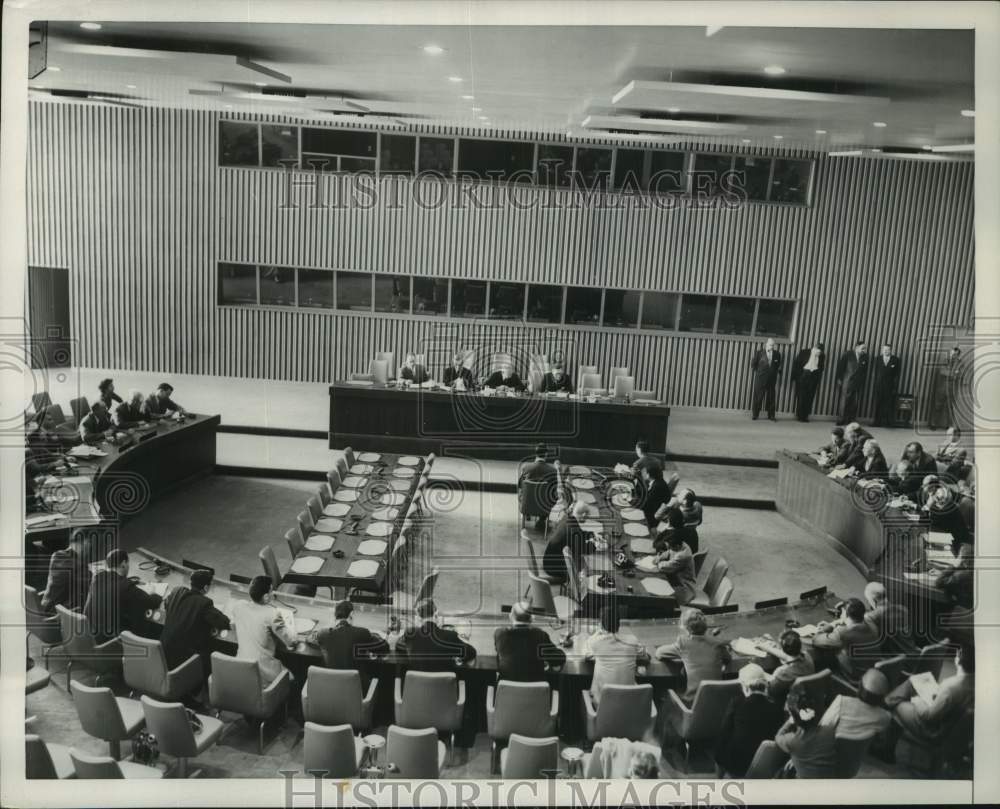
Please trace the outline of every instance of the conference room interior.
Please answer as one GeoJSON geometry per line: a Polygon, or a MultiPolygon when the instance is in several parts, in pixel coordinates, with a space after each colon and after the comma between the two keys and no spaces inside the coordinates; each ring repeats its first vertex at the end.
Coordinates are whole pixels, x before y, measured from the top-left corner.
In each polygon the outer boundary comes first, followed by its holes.
{"type": "Polygon", "coordinates": [[[973,693],[932,729],[910,706],[974,672],[972,552],[975,523],[973,180],[973,32],[956,30],[652,27],[536,28],[52,22],[40,25],[28,86],[26,323],[33,389],[25,405],[26,750],[29,777],[267,778],[322,769],[334,777],[546,778],[628,776],[611,765],[613,748],[655,778],[795,776],[884,779],[972,778],[973,693]],[[262,574],[293,637],[278,641],[279,689],[248,695],[257,659],[231,628],[213,632],[210,659],[169,676],[157,641],[171,615],[159,604],[103,655],[94,653],[84,604],[48,605],[54,554],[76,540],[94,576],[120,548],[141,587],[166,599],[202,568],[214,573],[208,594],[229,620],[262,574]],[[829,734],[828,776],[809,776],[806,758],[763,736],[734,770],[732,712],[750,698],[748,665],[758,667],[783,735],[829,734]],[[495,633],[518,619],[543,629],[564,656],[529,693],[500,677],[495,633]],[[389,650],[359,664],[357,679],[330,679],[316,638],[348,599],[354,625],[388,637],[389,650]],[[839,632],[853,598],[872,614],[882,599],[909,614],[846,657],[813,641],[839,632]],[[429,615],[476,651],[475,659],[426,665],[392,645],[429,615]],[[594,691],[592,649],[611,621],[642,650],[623,682],[594,691]],[[851,737],[800,718],[798,698],[809,716],[878,708],[878,731],[851,737]],[[726,651],[698,689],[682,652],[656,651],[692,636],[726,651]],[[794,658],[780,644],[796,633],[815,674],[783,691],[773,673],[794,658]],[[668,542],[681,528],[695,539],[690,597],[671,563],[684,555],[668,542]],[[580,555],[545,552],[573,519],[587,542],[580,555]],[[124,726],[113,731],[93,718],[114,694],[124,726]],[[190,740],[174,724],[179,703],[202,717],[190,740]],[[663,510],[643,511],[660,474],[670,487],[663,510]],[[119,406],[136,398],[140,420],[118,425],[119,406]],[[409,680],[438,713],[405,703],[409,680]],[[123,402],[100,410],[108,379],[123,402]],[[523,477],[540,456],[548,463],[541,479],[523,477]],[[646,478],[637,444],[661,471],[646,478]]]}

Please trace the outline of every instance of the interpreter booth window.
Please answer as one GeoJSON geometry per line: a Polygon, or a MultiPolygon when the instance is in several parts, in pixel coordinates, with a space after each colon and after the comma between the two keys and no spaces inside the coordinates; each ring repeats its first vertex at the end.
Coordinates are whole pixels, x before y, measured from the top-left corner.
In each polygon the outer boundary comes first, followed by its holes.
{"type": "Polygon", "coordinates": [[[296,306],[296,277],[294,269],[277,267],[261,266],[259,270],[259,287],[260,301],[261,305],[280,306],[296,306]]]}
{"type": "Polygon", "coordinates": [[[742,189],[747,200],[754,201],[766,201],[767,199],[772,161],[768,158],[736,156],[734,164],[734,186],[737,190],[742,189]]]}
{"type": "Polygon", "coordinates": [[[326,270],[298,269],[298,307],[333,309],[334,305],[334,272],[326,270]]]}
{"type": "Polygon", "coordinates": [[[528,306],[527,321],[535,323],[561,323],[562,317],[563,287],[554,285],[538,284],[533,284],[528,286],[528,306]]]}
{"type": "Polygon", "coordinates": [[[489,317],[495,319],[524,320],[525,284],[498,282],[491,282],[489,293],[489,317]]]}
{"type": "Polygon", "coordinates": [[[730,181],[729,173],[733,166],[733,156],[727,155],[697,154],[695,157],[691,193],[697,198],[707,198],[719,195],[730,186],[724,184],[730,181]]]}
{"type": "Polygon", "coordinates": [[[486,309],[486,299],[487,283],[482,281],[452,280],[451,285],[451,316],[456,317],[481,317],[485,315],[486,309]]]}
{"type": "Polygon", "coordinates": [[[257,267],[253,265],[246,265],[226,263],[220,263],[218,269],[218,300],[220,305],[254,305],[258,304],[257,283],[257,267]]]}
{"type": "Polygon", "coordinates": [[[705,333],[713,333],[715,326],[715,318],[718,299],[714,296],[700,295],[690,295],[684,294],[682,300],[679,330],[684,332],[705,333]]]}
{"type": "Polygon", "coordinates": [[[651,150],[650,155],[650,162],[648,188],[650,192],[658,194],[683,194],[687,188],[687,176],[685,172],[686,153],[669,151],[651,150]]]}
{"type": "Polygon", "coordinates": [[[257,124],[231,121],[221,121],[219,125],[219,166],[260,166],[259,139],[259,128],[257,124]]]}
{"type": "Polygon", "coordinates": [[[791,338],[795,312],[795,301],[783,300],[766,300],[762,299],[759,303],[755,331],[758,336],[781,338],[791,338]]]}
{"type": "Polygon", "coordinates": [[[298,128],[285,125],[261,125],[261,149],[262,165],[268,167],[295,167],[298,162],[298,128]]]}
{"type": "Polygon", "coordinates": [[[374,308],[376,312],[401,313],[408,313],[410,306],[410,277],[402,275],[376,274],[374,281],[374,308]]]}
{"type": "Polygon", "coordinates": [[[461,139],[459,143],[458,158],[458,176],[478,181],[523,182],[531,182],[534,154],[534,146],[532,142],[461,139]]]}
{"type": "Polygon", "coordinates": [[[809,200],[809,183],[813,162],[806,160],[794,160],[776,159],[771,184],[769,201],[805,205],[809,200]]]}
{"type": "Polygon", "coordinates": [[[607,190],[610,182],[612,159],[612,149],[578,147],[576,151],[576,159],[575,166],[577,182],[581,188],[591,190],[607,190]]]}
{"type": "Polygon", "coordinates": [[[754,315],[756,300],[751,298],[731,297],[723,297],[720,302],[717,333],[733,335],[751,335],[753,330],[754,315]]]}
{"type": "Polygon", "coordinates": [[[414,277],[412,284],[413,306],[413,315],[447,316],[448,306],[448,281],[444,279],[439,279],[420,277],[414,277]]]}
{"type": "Polygon", "coordinates": [[[540,186],[566,188],[570,186],[571,171],[573,166],[573,147],[548,144],[539,144],[538,149],[536,170],[537,181],[540,186]]]}
{"type": "Polygon", "coordinates": [[[455,143],[453,139],[446,138],[419,137],[419,159],[418,168],[420,173],[431,172],[451,178],[453,172],[455,143]]]}
{"type": "Polygon", "coordinates": [[[607,289],[604,296],[603,325],[618,328],[635,328],[638,322],[641,293],[637,291],[607,289]]]}
{"type": "Polygon", "coordinates": [[[372,302],[372,276],[368,273],[337,271],[336,276],[336,308],[340,310],[363,311],[370,311],[372,302]]]}
{"type": "Polygon", "coordinates": [[[602,290],[598,288],[582,287],[568,287],[566,305],[566,324],[598,326],[600,321],[602,290]]]}
{"type": "Polygon", "coordinates": [[[403,135],[390,135],[382,134],[379,149],[379,169],[381,173],[386,174],[413,175],[416,170],[416,137],[403,135]]]}
{"type": "Polygon", "coordinates": [[[680,295],[675,293],[653,292],[644,292],[643,296],[641,328],[656,330],[675,330],[677,326],[677,321],[680,299],[680,295]]]}
{"type": "Polygon", "coordinates": [[[648,177],[646,171],[646,164],[647,152],[642,150],[618,149],[615,156],[615,163],[613,189],[633,193],[646,190],[648,186],[648,177]]]}

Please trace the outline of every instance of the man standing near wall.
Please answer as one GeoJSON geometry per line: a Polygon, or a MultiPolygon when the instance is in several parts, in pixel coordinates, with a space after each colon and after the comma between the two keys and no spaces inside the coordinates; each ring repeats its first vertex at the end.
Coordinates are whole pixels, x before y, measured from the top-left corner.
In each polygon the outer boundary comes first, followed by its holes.
{"type": "Polygon", "coordinates": [[[762,405],[766,406],[769,420],[775,421],[775,386],[781,370],[782,358],[780,353],[776,350],[774,340],[768,337],[764,348],[756,350],[752,363],[752,369],[754,374],[752,400],[752,420],[758,419],[762,405]]]}
{"type": "Polygon", "coordinates": [[[842,426],[854,421],[860,404],[860,400],[867,378],[869,363],[866,341],[858,340],[853,349],[844,353],[839,360],[836,373],[836,380],[841,389],[843,398],[841,416],[837,423],[842,426]]]}
{"type": "Polygon", "coordinates": [[[893,353],[891,345],[887,343],[882,346],[880,358],[875,362],[875,409],[874,426],[878,427],[887,426],[895,426],[895,403],[901,366],[900,358],[893,353]]]}

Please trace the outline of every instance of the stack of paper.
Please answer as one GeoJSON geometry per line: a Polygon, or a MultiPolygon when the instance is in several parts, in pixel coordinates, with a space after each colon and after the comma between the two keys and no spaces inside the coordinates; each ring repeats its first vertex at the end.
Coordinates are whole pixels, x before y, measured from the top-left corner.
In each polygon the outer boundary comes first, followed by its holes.
{"type": "Polygon", "coordinates": [[[739,637],[732,640],[730,644],[732,651],[739,655],[746,657],[750,657],[767,658],[767,653],[757,648],[753,641],[747,638],[739,637]]]}
{"type": "Polygon", "coordinates": [[[934,676],[929,672],[922,672],[909,677],[910,682],[919,697],[925,702],[929,704],[934,701],[940,688],[934,676]]]}
{"type": "Polygon", "coordinates": [[[68,455],[75,457],[85,458],[92,457],[103,457],[107,455],[107,453],[92,446],[84,444],[76,446],[69,450],[68,455]]]}

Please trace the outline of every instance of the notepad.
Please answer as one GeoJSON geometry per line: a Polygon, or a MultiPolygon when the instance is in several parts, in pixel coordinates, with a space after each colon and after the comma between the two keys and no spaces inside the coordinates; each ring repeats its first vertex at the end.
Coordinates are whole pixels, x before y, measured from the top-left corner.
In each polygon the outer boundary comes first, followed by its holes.
{"type": "Polygon", "coordinates": [[[643,520],[645,517],[644,513],[638,509],[629,507],[621,510],[621,515],[624,519],[636,521],[643,520]]]}
{"type": "Polygon", "coordinates": [[[365,533],[371,536],[388,536],[393,531],[393,524],[389,522],[373,522],[365,528],[365,533]]]}
{"type": "Polygon", "coordinates": [[[374,576],[378,569],[378,562],[367,560],[355,560],[349,567],[347,571],[348,576],[360,578],[368,578],[374,576]]]}
{"type": "Polygon", "coordinates": [[[658,571],[657,565],[653,556],[646,556],[636,561],[636,568],[643,572],[654,573],[658,571]]]}
{"type": "Polygon", "coordinates": [[[387,542],[383,540],[376,540],[366,540],[358,544],[357,553],[366,556],[378,556],[383,554],[387,546],[387,542]]]}
{"type": "Polygon", "coordinates": [[[636,522],[631,522],[624,525],[623,529],[626,534],[632,537],[648,537],[649,533],[647,526],[642,523],[636,522]]]}
{"type": "Polygon", "coordinates": [[[594,482],[588,479],[576,477],[570,480],[572,488],[586,490],[590,490],[594,488],[594,482]]]}
{"type": "Polygon", "coordinates": [[[329,551],[333,546],[335,542],[335,538],[330,536],[318,535],[311,535],[304,545],[306,550],[321,552],[329,551]]]}
{"type": "Polygon", "coordinates": [[[379,453],[371,452],[363,452],[358,455],[358,460],[365,462],[373,462],[378,461],[381,457],[379,453]]]}
{"type": "Polygon", "coordinates": [[[325,516],[340,517],[350,513],[351,507],[345,504],[337,503],[331,503],[324,508],[323,513],[325,516]]]}
{"type": "Polygon", "coordinates": [[[919,697],[928,704],[932,704],[941,688],[931,672],[922,672],[920,673],[911,675],[909,678],[911,684],[919,697]]]}
{"type": "Polygon", "coordinates": [[[768,656],[766,652],[760,650],[752,640],[744,637],[739,637],[734,639],[730,642],[730,646],[733,652],[739,655],[746,657],[765,658],[768,656]]]}
{"type": "Polygon", "coordinates": [[[339,532],[343,526],[343,520],[336,518],[322,518],[315,523],[315,530],[320,533],[325,533],[330,534],[339,532]]]}
{"type": "Polygon", "coordinates": [[[816,635],[818,631],[818,627],[814,624],[807,624],[799,627],[795,627],[794,630],[801,638],[810,638],[816,635]]]}

